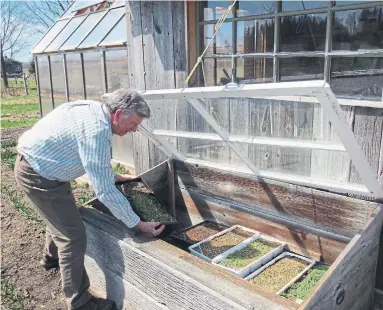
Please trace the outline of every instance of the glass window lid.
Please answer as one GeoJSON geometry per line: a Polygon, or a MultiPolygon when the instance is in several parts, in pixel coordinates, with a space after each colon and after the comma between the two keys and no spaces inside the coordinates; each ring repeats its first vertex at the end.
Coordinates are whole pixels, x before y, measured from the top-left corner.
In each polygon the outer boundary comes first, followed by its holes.
{"type": "Polygon", "coordinates": [[[42,53],[44,50],[61,31],[67,24],[69,22],[69,18],[68,20],[61,20],[57,21],[54,25],[45,35],[34,48],[32,52],[33,54],[38,53],[42,53]]]}
{"type": "Polygon", "coordinates": [[[127,40],[126,35],[126,20],[125,16],[120,19],[120,21],[114,27],[110,32],[102,41],[99,45],[100,46],[105,46],[120,45],[126,42],[127,40]]]}
{"type": "Polygon", "coordinates": [[[110,10],[103,18],[95,27],[92,31],[79,46],[79,48],[86,48],[88,47],[97,46],[97,45],[116,23],[120,18],[124,15],[125,9],[123,6],[122,8],[114,9],[110,10]]]}

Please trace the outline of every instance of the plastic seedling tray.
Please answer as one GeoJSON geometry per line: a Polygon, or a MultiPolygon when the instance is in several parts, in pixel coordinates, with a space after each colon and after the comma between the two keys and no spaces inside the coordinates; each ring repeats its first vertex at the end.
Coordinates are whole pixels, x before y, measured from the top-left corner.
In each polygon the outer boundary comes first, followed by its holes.
{"type": "Polygon", "coordinates": [[[239,277],[243,278],[247,276],[261,267],[283,252],[284,248],[286,244],[279,241],[273,238],[262,235],[259,235],[257,239],[253,240],[246,240],[241,243],[237,246],[214,258],[212,261],[213,264],[225,269],[229,271],[239,277]],[[269,252],[253,261],[249,264],[241,268],[234,268],[222,265],[222,262],[231,254],[233,254],[249,246],[250,244],[259,240],[263,240],[274,243],[278,244],[278,246],[274,248],[269,252]]]}
{"type": "Polygon", "coordinates": [[[315,261],[306,257],[289,252],[284,252],[257,270],[246,277],[244,279],[249,281],[251,280],[257,276],[266,269],[273,265],[274,264],[281,259],[287,257],[295,257],[305,261],[308,263],[307,267],[305,268],[299,273],[294,277],[287,282],[283,287],[276,292],[276,295],[279,295],[305,274],[315,263],[315,261]]]}
{"type": "Polygon", "coordinates": [[[248,241],[250,242],[257,239],[260,235],[260,233],[256,231],[239,225],[235,225],[235,226],[230,227],[199,242],[189,247],[189,251],[194,255],[208,262],[212,262],[213,259],[217,256],[223,254],[229,250],[236,247],[243,241],[248,241]],[[209,257],[209,256],[203,254],[202,245],[222,236],[230,232],[238,228],[247,232],[252,234],[250,236],[239,241],[237,244],[218,254],[213,257],[209,257]]]}
{"type": "Polygon", "coordinates": [[[296,281],[292,283],[287,287],[285,287],[284,291],[280,295],[285,298],[295,302],[301,304],[319,282],[328,270],[330,266],[325,264],[317,263],[299,277],[296,281]]]}
{"type": "Polygon", "coordinates": [[[192,245],[220,232],[230,227],[229,226],[211,221],[204,221],[198,224],[188,227],[180,231],[172,233],[172,237],[180,240],[190,245],[192,245]],[[188,232],[190,235],[189,237],[188,232]]]}

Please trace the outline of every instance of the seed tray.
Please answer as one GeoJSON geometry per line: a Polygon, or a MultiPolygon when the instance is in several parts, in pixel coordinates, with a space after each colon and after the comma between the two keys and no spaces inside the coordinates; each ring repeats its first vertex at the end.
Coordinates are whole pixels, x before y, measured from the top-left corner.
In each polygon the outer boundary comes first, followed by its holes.
{"type": "Polygon", "coordinates": [[[279,295],[305,274],[315,263],[315,261],[306,257],[289,252],[284,252],[257,270],[246,277],[244,279],[249,281],[254,278],[258,275],[263,271],[274,264],[279,260],[283,258],[288,256],[293,257],[295,257],[305,261],[309,263],[307,267],[287,283],[278,291],[277,290],[276,295],[279,295]]]}
{"type": "Polygon", "coordinates": [[[283,252],[284,248],[286,244],[279,241],[275,239],[261,234],[256,239],[252,240],[246,240],[241,243],[237,246],[214,258],[212,261],[213,264],[225,269],[229,271],[239,277],[243,278],[247,276],[276,257],[283,252]],[[255,260],[246,266],[239,269],[236,269],[222,265],[221,262],[230,255],[243,249],[250,245],[253,242],[262,239],[271,242],[279,244],[280,245],[273,249],[271,251],[259,258],[255,260]]]}
{"type": "Polygon", "coordinates": [[[211,221],[204,221],[200,223],[199,224],[188,227],[180,231],[172,233],[172,237],[173,237],[182,241],[190,245],[196,244],[196,243],[201,241],[215,234],[228,228],[229,228],[229,226],[211,221]],[[202,226],[210,226],[208,225],[215,226],[214,228],[210,227],[208,227],[202,234],[201,232],[201,236],[195,236],[191,238],[191,237],[187,235],[187,233],[202,226]],[[210,234],[208,230],[212,230],[210,234]]]}
{"type": "MultiPolygon", "coordinates": [[[[212,262],[215,257],[211,258],[207,256],[202,253],[198,252],[197,247],[198,249],[201,245],[221,236],[238,228],[244,230],[244,231],[252,233],[253,235],[249,237],[242,241],[247,241],[251,242],[259,237],[260,233],[254,230],[238,225],[235,225],[233,226],[228,228],[203,240],[189,247],[189,251],[194,255],[208,262],[212,262]]],[[[240,244],[239,242],[238,244],[234,246],[220,254],[220,255],[225,253],[229,250],[239,245],[240,244]]]]}

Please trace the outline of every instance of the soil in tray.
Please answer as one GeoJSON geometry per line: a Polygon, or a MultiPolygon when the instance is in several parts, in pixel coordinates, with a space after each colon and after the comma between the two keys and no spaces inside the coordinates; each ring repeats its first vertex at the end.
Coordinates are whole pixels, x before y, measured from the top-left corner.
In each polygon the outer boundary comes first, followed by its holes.
{"type": "Polygon", "coordinates": [[[291,300],[299,303],[306,299],[312,290],[325,274],[329,268],[329,266],[321,264],[316,264],[299,280],[284,292],[281,293],[281,296],[291,300]]]}
{"type": "Polygon", "coordinates": [[[139,182],[131,182],[124,184],[122,189],[125,195],[129,201],[133,209],[138,216],[144,221],[148,221],[159,222],[165,224],[172,224],[178,221],[167,211],[165,206],[154,196],[150,190],[145,187],[145,185],[139,182]]]}
{"type": "Polygon", "coordinates": [[[235,228],[235,229],[202,244],[193,249],[211,259],[219,255],[255,234],[251,232],[247,231],[240,228],[235,228]]]}
{"type": "Polygon", "coordinates": [[[264,270],[259,274],[249,281],[261,287],[265,290],[271,293],[276,293],[307,267],[309,263],[296,257],[291,257],[287,256],[280,259],[275,263],[270,266],[264,270]]]}
{"type": "Polygon", "coordinates": [[[221,231],[222,231],[228,227],[224,225],[212,222],[206,221],[185,230],[181,232],[176,237],[187,242],[191,244],[194,244],[199,242],[221,231]]]}
{"type": "Polygon", "coordinates": [[[258,239],[244,248],[229,255],[218,264],[234,269],[239,269],[243,268],[247,266],[251,263],[259,259],[280,245],[279,243],[268,241],[264,239],[258,239]]]}

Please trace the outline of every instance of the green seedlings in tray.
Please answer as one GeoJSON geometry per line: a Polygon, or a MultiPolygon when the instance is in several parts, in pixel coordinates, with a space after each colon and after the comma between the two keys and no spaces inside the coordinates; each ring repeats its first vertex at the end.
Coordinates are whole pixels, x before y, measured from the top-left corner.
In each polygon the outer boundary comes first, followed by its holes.
{"type": "Polygon", "coordinates": [[[211,259],[219,255],[243,241],[251,237],[254,233],[244,230],[240,228],[235,228],[235,229],[213,239],[207,242],[202,243],[201,245],[195,248],[196,251],[211,259]]]}
{"type": "Polygon", "coordinates": [[[271,293],[276,293],[281,289],[300,273],[310,264],[308,262],[303,260],[296,257],[287,256],[280,259],[276,262],[265,269],[259,274],[249,281],[259,286],[265,290],[271,293]]]}
{"type": "Polygon", "coordinates": [[[164,206],[160,203],[156,197],[146,193],[136,192],[131,195],[128,199],[131,204],[133,209],[139,216],[143,221],[150,221],[164,223],[164,224],[175,223],[176,219],[170,214],[168,212],[164,206]]]}
{"type": "Polygon", "coordinates": [[[243,268],[247,266],[251,263],[257,260],[274,249],[280,245],[277,243],[268,241],[264,239],[257,239],[257,240],[249,244],[244,248],[240,250],[230,254],[224,259],[218,263],[226,267],[234,269],[239,269],[243,268]]]}
{"type": "Polygon", "coordinates": [[[300,303],[305,300],[312,290],[325,274],[329,268],[329,266],[320,264],[316,264],[299,280],[284,292],[281,293],[281,296],[293,301],[300,303]]]}

